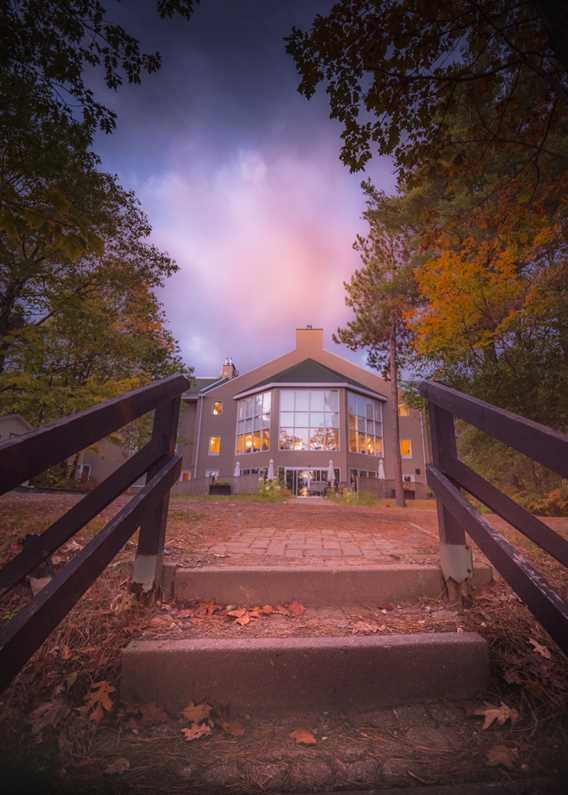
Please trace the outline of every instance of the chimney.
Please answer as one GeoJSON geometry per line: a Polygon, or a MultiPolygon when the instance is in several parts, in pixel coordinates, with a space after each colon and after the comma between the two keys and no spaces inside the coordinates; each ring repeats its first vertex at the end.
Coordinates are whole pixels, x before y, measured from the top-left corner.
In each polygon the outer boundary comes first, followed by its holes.
{"type": "Polygon", "coordinates": [[[296,329],[296,350],[304,354],[308,357],[319,352],[323,349],[323,329],[319,328],[314,329],[310,324],[305,327],[296,329]]]}
{"type": "Polygon", "coordinates": [[[226,357],[224,361],[221,373],[221,377],[225,379],[232,379],[238,375],[238,371],[235,365],[230,357],[226,357]]]}

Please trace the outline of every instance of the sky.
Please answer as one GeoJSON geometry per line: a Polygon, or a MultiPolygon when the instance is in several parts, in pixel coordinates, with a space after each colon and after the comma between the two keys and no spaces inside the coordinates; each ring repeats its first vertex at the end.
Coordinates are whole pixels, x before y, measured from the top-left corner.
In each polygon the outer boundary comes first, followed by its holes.
{"type": "Polygon", "coordinates": [[[160,50],[163,60],[160,73],[145,77],[141,86],[125,86],[117,93],[99,92],[118,115],[118,127],[111,135],[99,134],[94,147],[107,170],[117,174],[124,186],[135,190],[153,226],[153,241],[177,260],[179,270],[159,293],[171,328],[179,342],[184,359],[201,375],[217,375],[224,358],[230,355],[243,373],[295,347],[295,328],[309,325],[325,328],[326,348],[362,364],[366,354],[334,345],[330,335],[351,316],[344,304],[344,283],[358,265],[358,256],[351,247],[357,233],[366,233],[361,180],[369,176],[385,191],[395,190],[391,162],[376,159],[367,173],[351,174],[339,160],[340,126],[331,120],[324,90],[308,101],[296,91],[299,80],[292,57],[287,56],[283,39],[294,25],[307,29],[316,13],[326,13],[332,2],[304,0],[202,0],[190,22],[181,20],[159,21],[152,0],[132,0],[112,15],[149,50],[160,50]]]}

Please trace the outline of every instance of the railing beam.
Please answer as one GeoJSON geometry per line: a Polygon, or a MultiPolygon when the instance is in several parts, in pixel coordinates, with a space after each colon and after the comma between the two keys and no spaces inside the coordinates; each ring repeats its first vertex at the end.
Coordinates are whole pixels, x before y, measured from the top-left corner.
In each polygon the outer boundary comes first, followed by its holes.
{"type": "MultiPolygon", "coordinates": [[[[446,508],[442,502],[438,501],[437,506],[440,541],[440,564],[450,599],[459,599],[466,594],[469,580],[473,571],[473,562],[471,549],[467,546],[464,526],[446,508]]],[[[429,403],[429,415],[433,461],[438,470],[446,471],[457,459],[457,451],[453,415],[433,403],[429,403]]]]}
{"type": "MultiPolygon", "coordinates": [[[[168,491],[151,505],[141,525],[131,584],[132,590],[141,595],[149,595],[154,591],[160,578],[170,496],[168,491]]],[[[156,408],[152,436],[152,442],[160,448],[164,455],[170,456],[175,454],[180,406],[180,397],[156,408]]],[[[148,482],[154,475],[155,468],[150,468],[147,475],[148,482]]]]}

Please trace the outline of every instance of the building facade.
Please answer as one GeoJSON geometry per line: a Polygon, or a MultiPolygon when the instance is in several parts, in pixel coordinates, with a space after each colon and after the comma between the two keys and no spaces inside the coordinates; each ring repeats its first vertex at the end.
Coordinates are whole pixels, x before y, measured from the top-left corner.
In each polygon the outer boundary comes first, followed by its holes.
{"type": "Polygon", "coordinates": [[[399,413],[403,477],[408,496],[426,496],[425,467],[428,457],[426,434],[421,412],[393,404],[390,384],[367,370],[323,348],[323,330],[308,327],[296,330],[296,349],[241,375],[231,360],[226,360],[220,377],[196,377],[190,391],[184,393],[177,449],[183,454],[182,481],[266,474],[270,471],[295,494],[316,494],[328,485],[333,471],[335,484],[369,486],[374,481],[383,480],[387,496],[394,477],[394,464],[391,454],[394,430],[394,411],[399,413]]]}

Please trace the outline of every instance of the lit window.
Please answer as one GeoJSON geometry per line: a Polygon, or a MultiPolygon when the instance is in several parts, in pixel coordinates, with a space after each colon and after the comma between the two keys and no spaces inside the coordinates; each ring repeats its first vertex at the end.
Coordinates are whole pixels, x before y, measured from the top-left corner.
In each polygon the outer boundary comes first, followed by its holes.
{"type": "Polygon", "coordinates": [[[378,456],[383,454],[382,407],[379,401],[349,392],[348,397],[348,419],[349,441],[349,451],[369,455],[378,456]]]}
{"type": "Polygon", "coordinates": [[[400,446],[401,456],[404,458],[412,458],[412,444],[410,439],[400,439],[400,446]]]}
{"type": "Polygon", "coordinates": [[[216,416],[221,415],[222,415],[223,411],[223,405],[222,401],[216,401],[213,403],[212,414],[216,416]]]}
{"type": "Polygon", "coordinates": [[[211,436],[209,440],[209,455],[219,455],[221,447],[221,436],[211,436]]]}
{"type": "Polygon", "coordinates": [[[270,450],[271,396],[271,392],[264,392],[239,400],[237,406],[236,451],[237,455],[270,450]]]}
{"type": "Polygon", "coordinates": [[[399,416],[403,417],[409,415],[409,410],[408,408],[405,404],[401,403],[399,405],[399,416]]]}
{"type": "Polygon", "coordinates": [[[180,477],[180,480],[186,482],[184,481],[189,481],[191,478],[191,474],[189,470],[182,470],[180,477]]]}
{"type": "Polygon", "coordinates": [[[339,449],[339,399],[337,390],[316,390],[303,389],[299,390],[280,390],[280,433],[279,446],[281,450],[321,450],[334,451],[339,449]]]}

